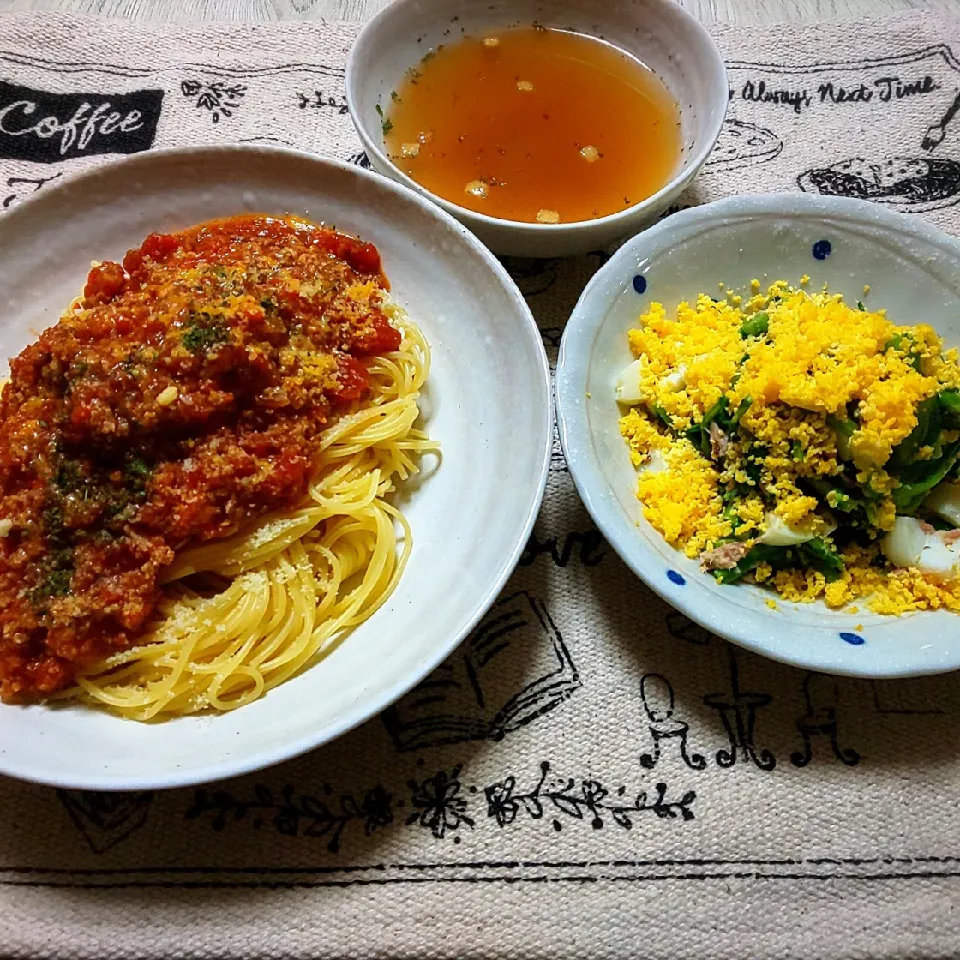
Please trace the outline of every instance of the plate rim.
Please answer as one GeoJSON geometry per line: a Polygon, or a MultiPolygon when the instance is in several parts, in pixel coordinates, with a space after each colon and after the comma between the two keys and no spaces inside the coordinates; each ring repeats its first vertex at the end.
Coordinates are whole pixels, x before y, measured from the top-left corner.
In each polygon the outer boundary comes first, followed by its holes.
{"type": "MultiPolygon", "coordinates": [[[[494,274],[517,307],[523,323],[517,327],[519,336],[529,338],[538,361],[535,370],[539,382],[542,446],[530,456],[540,458],[537,479],[530,489],[522,527],[512,538],[513,548],[503,557],[497,576],[490,582],[465,625],[431,653],[421,663],[374,700],[360,699],[340,720],[321,733],[286,742],[283,746],[214,763],[199,774],[197,769],[181,774],[176,767],[162,775],[122,777],[94,773],[81,777],[62,777],[53,772],[39,774],[13,762],[0,749],[0,774],[34,783],[62,788],[112,792],[182,788],[243,775],[293,759],[333,741],[370,720],[410,691],[458,648],[491,607],[516,568],[540,510],[548,478],[553,441],[554,399],[547,353],[533,314],[512,277],[486,246],[450,214],[406,186],[360,166],[287,146],[254,144],[205,144],[151,149],[138,154],[108,159],[69,173],[56,183],[0,213],[0,234],[6,230],[9,222],[28,216],[35,205],[54,203],[60,195],[81,188],[85,181],[102,178],[118,167],[148,166],[160,160],[206,156],[281,156],[303,161],[319,169],[331,168],[404,198],[453,234],[494,274]]],[[[102,711],[115,723],[138,724],[102,711]]],[[[221,715],[201,716],[207,722],[216,722],[221,715]]],[[[169,723],[198,718],[186,717],[163,721],[169,723]]],[[[30,705],[48,710],[55,709],[42,703],[30,705]]]]}

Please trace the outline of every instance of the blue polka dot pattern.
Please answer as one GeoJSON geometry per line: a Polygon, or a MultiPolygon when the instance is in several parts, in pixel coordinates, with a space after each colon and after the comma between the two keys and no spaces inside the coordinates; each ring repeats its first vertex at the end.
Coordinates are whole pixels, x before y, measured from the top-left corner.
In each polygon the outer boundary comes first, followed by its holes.
{"type": "Polygon", "coordinates": [[[839,635],[841,639],[850,644],[855,646],[864,645],[866,641],[863,637],[856,633],[848,632],[841,632],[839,635]]]}
{"type": "Polygon", "coordinates": [[[684,577],[677,571],[671,569],[667,571],[667,576],[670,581],[679,586],[683,586],[686,582],[684,577]]]}
{"type": "Polygon", "coordinates": [[[832,247],[831,242],[825,239],[822,239],[815,242],[812,247],[812,254],[815,259],[821,261],[825,260],[832,252],[832,247]]]}
{"type": "Polygon", "coordinates": [[[647,287],[647,282],[645,276],[638,274],[633,277],[632,285],[635,291],[639,294],[644,294],[647,287]]]}

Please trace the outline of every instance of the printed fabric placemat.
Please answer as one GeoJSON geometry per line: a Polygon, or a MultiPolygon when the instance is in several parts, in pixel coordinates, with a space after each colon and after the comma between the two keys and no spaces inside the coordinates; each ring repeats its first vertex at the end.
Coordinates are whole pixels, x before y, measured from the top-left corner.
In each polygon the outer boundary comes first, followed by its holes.
{"type": "MultiPolygon", "coordinates": [[[[957,675],[886,683],[836,678],[777,665],[729,646],[667,607],[627,571],[590,522],[555,444],[545,504],[517,572],[480,627],[426,683],[359,730],[292,763],[202,789],[103,795],[0,781],[0,953],[12,957],[446,957],[535,958],[943,957],[960,955],[960,682],[957,675]]],[[[285,144],[367,166],[344,101],[343,68],[357,27],[339,22],[167,26],[55,16],[13,15],[0,18],[0,206],[7,208],[83,166],[154,147],[215,142],[285,144]]],[[[773,27],[712,26],[728,61],[731,106],[719,143],[684,205],[746,191],[800,190],[867,197],[960,232],[960,20],[915,16],[773,27]]],[[[507,263],[537,318],[551,360],[575,299],[604,256],[507,263]]]]}

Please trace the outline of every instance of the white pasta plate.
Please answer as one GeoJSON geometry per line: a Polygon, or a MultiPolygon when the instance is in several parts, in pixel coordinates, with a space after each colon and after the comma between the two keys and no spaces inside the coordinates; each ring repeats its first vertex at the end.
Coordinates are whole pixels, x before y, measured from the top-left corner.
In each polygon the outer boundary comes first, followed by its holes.
{"type": "Polygon", "coordinates": [[[636,496],[637,475],[617,426],[621,411],[615,400],[615,380],[632,358],[626,333],[654,300],[663,303],[668,312],[701,292],[717,296],[719,283],[747,289],[754,278],[764,285],[782,278],[796,285],[806,273],[812,290],[827,285],[855,304],[868,284],[870,310],[885,308],[895,324],[932,324],[948,347],[960,345],[960,243],[922,221],[860,200],[790,194],[732,198],[681,211],[627,242],[598,272],[583,293],[566,328],[556,374],[557,410],[564,452],[581,497],[604,535],[631,569],[666,601],[708,630],[757,653],[798,666],[831,673],[880,678],[947,672],[960,667],[960,618],[944,610],[907,613],[898,617],[873,614],[862,601],[856,614],[833,610],[820,603],[792,604],[779,599],[775,610],[766,605],[773,593],[750,584],[720,585],[693,560],[671,547],[645,519],[636,496]]]}
{"type": "Polygon", "coordinates": [[[254,147],[210,147],[156,151],[92,168],[38,194],[0,218],[0,281],[5,297],[0,323],[0,356],[5,362],[56,320],[82,288],[92,260],[119,259],[152,232],[172,232],[209,220],[248,212],[302,216],[376,244],[395,299],[421,329],[431,347],[432,367],[421,401],[424,428],[443,450],[440,459],[425,458],[421,475],[399,492],[413,535],[413,552],[393,595],[325,657],[255,701],[232,711],[143,724],[79,705],[0,705],[0,772],[33,781],[84,789],[144,789],[174,787],[239,774],[293,757],[341,735],[389,705],[445,659],[488,609],[515,565],[537,513],[545,485],[552,439],[552,402],[546,357],[535,323],[517,288],[495,258],[460,223],[412,191],[368,171],[290,150],[254,147]]]}

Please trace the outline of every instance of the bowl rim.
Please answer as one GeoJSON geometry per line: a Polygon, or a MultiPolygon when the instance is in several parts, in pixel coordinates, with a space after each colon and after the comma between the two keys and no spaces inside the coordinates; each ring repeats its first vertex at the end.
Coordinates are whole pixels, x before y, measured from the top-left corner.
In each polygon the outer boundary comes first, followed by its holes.
{"type": "MultiPolygon", "coordinates": [[[[739,607],[737,617],[722,616],[710,609],[701,591],[672,590],[666,581],[663,559],[656,558],[641,536],[628,536],[624,514],[595,458],[586,452],[590,432],[587,410],[586,384],[593,344],[612,304],[647,259],[647,247],[659,252],[659,242],[679,229],[686,232],[678,242],[696,235],[696,229],[727,220],[733,222],[780,217],[785,218],[815,218],[879,227],[891,232],[916,238],[940,250],[960,265],[960,241],[927,222],[864,200],[784,191],[775,193],[737,195],[684,209],[625,242],[588,282],[571,314],[562,337],[555,374],[556,410],[561,446],[577,491],[600,531],[631,571],[673,608],[716,635],[764,657],[793,666],[836,675],[876,679],[931,675],[960,669],[960,645],[950,659],[902,665],[864,665],[840,656],[825,656],[800,648],[774,648],[758,639],[771,632],[761,612],[739,607]]],[[[727,610],[726,603],[714,603],[712,607],[727,610]]],[[[902,621],[890,616],[891,625],[902,621]]]]}
{"type": "MultiPolygon", "coordinates": [[[[0,773],[26,781],[63,788],[114,791],[172,789],[238,776],[291,760],[340,737],[376,716],[419,683],[456,650],[494,603],[517,565],[540,510],[547,483],[553,443],[554,402],[548,357],[535,320],[516,283],[495,256],[460,222],[426,198],[402,184],[352,164],[289,147],[254,144],[205,144],[151,149],[141,153],[107,160],[68,174],[44,190],[34,194],[0,214],[0,231],[5,230],[9,218],[28,217],[35,204],[48,203],[96,178],[108,177],[117,166],[146,167],[169,158],[216,158],[227,161],[232,156],[284,156],[307,162],[319,170],[330,168],[400,196],[428,215],[439,227],[451,230],[465,244],[468,251],[491,271],[515,305],[522,322],[517,324],[518,334],[528,338],[538,359],[536,373],[543,401],[540,422],[544,440],[542,449],[529,455],[540,459],[536,481],[529,490],[530,499],[511,551],[502,558],[499,573],[489,583],[464,626],[441,643],[412,670],[392,682],[378,698],[362,699],[339,720],[318,734],[303,736],[274,748],[212,764],[202,772],[181,773],[175,768],[158,775],[128,777],[120,781],[113,775],[104,776],[94,771],[83,777],[59,778],[55,771],[43,774],[13,762],[0,751],[0,773]]],[[[358,191],[358,203],[367,203],[365,191],[358,191]]],[[[106,714],[116,724],[131,722],[106,714]]],[[[201,717],[214,723],[220,715],[201,717]]]]}
{"type": "MultiPolygon", "coordinates": [[[[361,51],[383,27],[385,21],[403,7],[417,8],[421,0],[393,0],[363,25],[350,49],[345,70],[345,91],[349,114],[365,151],[390,172],[389,177],[427,198],[455,217],[489,230],[506,229],[522,231],[533,237],[555,235],[559,233],[622,227],[625,231],[646,213],[687,188],[705,163],[717,142],[729,107],[729,84],[725,61],[716,42],[700,21],[674,0],[647,0],[643,8],[654,11],[657,6],[682,22],[705,42],[713,69],[718,72],[715,95],[719,109],[715,123],[688,164],[652,195],[620,211],[598,218],[554,224],[546,224],[495,217],[461,206],[434,193],[404,172],[390,159],[360,115],[357,93],[359,70],[357,62],[361,51]]],[[[615,40],[604,38],[605,42],[624,53],[615,40]]],[[[543,14],[549,22],[556,15],[552,12],[543,14]]],[[[672,97],[674,92],[664,83],[672,97]]]]}

